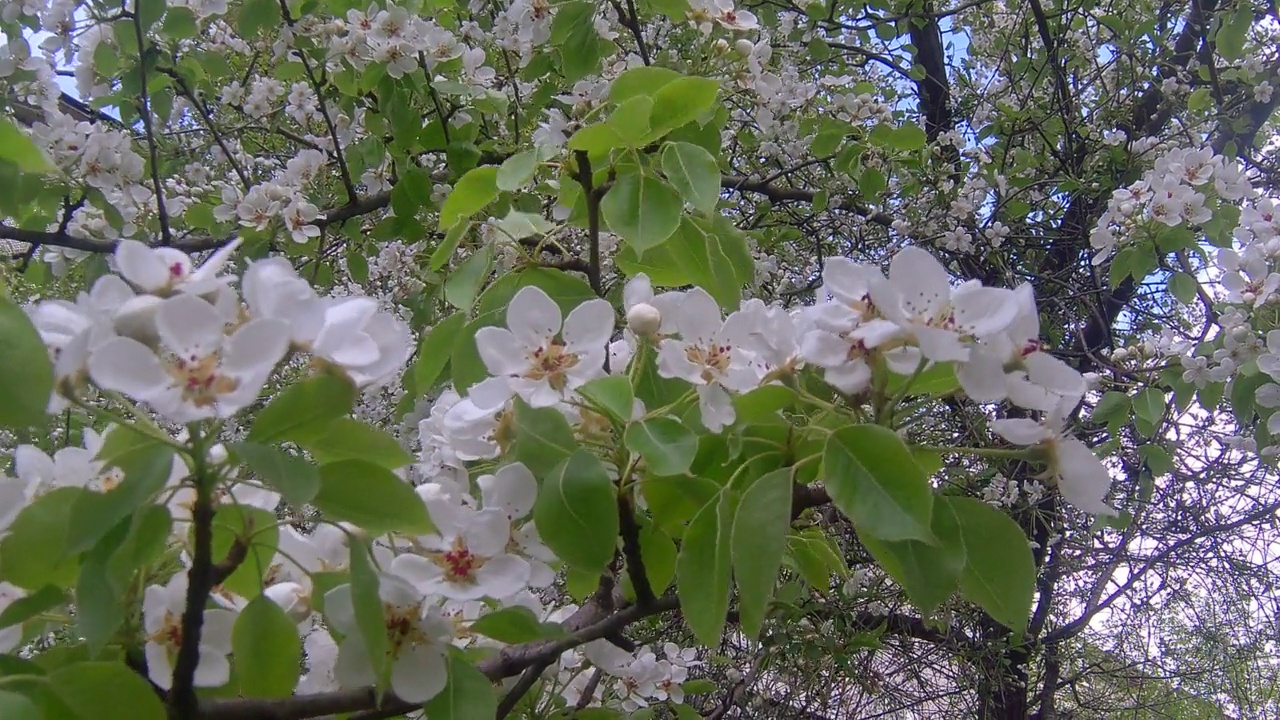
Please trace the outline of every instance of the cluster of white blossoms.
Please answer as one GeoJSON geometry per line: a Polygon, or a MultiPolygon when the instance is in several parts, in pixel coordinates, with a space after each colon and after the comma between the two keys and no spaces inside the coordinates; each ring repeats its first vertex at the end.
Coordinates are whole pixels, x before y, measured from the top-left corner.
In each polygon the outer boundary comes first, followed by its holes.
{"type": "Polygon", "coordinates": [[[1212,208],[1206,204],[1211,192],[1221,202],[1235,202],[1251,196],[1253,190],[1243,168],[1237,161],[1228,159],[1206,147],[1197,149],[1185,148],[1170,149],[1157,159],[1153,168],[1145,173],[1141,179],[1127,187],[1114,191],[1108,206],[1090,236],[1091,245],[1097,252],[1093,261],[1096,266],[1105,261],[1117,247],[1129,244],[1160,227],[1199,226],[1214,217],[1212,208]]]}
{"type": "MultiPolygon", "coordinates": [[[[926,251],[908,247],[893,257],[887,277],[876,267],[833,257],[826,262],[819,304],[789,311],[752,299],[724,318],[715,300],[703,289],[655,294],[644,274],[630,280],[623,295],[628,332],[614,341],[615,313],[607,301],[591,299],[564,316],[556,302],[538,287],[525,287],[514,296],[506,315],[507,327],[485,327],[476,334],[476,346],[490,376],[461,395],[451,392],[441,397],[419,429],[429,472],[465,479],[467,461],[496,458],[504,451],[506,420],[516,396],[534,408],[557,408],[586,435],[590,424],[577,391],[586,383],[609,373],[626,373],[639,341],[656,345],[658,375],[687,382],[696,392],[703,427],[718,433],[735,422],[733,395],[782,381],[805,364],[821,368],[827,382],[856,401],[870,389],[877,359],[899,374],[910,376],[933,364],[954,364],[960,387],[973,401],[1010,404],[1045,414],[1043,423],[1023,419],[999,421],[992,427],[1012,443],[1043,448],[1063,497],[1088,512],[1111,513],[1102,500],[1112,483],[1105,467],[1082,442],[1065,434],[1064,421],[1087,389],[1082,374],[1040,349],[1038,317],[1030,285],[1011,290],[984,287],[974,280],[954,286],[946,269],[926,251]]],[[[637,400],[634,418],[649,411],[637,400]]]]}
{"type": "Polygon", "coordinates": [[[114,257],[118,274],[105,275],[75,301],[43,300],[31,308],[30,315],[53,357],[59,393],[50,402],[57,409],[88,379],[100,390],[119,393],[149,406],[169,421],[180,424],[208,418],[227,418],[254,402],[277,366],[290,352],[304,352],[344,373],[358,388],[385,382],[402,366],[410,350],[411,334],[405,323],[378,309],[378,302],[368,297],[320,297],[284,258],[273,258],[251,263],[236,291],[232,277],[221,272],[238,243],[226,245],[199,267],[182,251],[121,240],[114,257]]]}

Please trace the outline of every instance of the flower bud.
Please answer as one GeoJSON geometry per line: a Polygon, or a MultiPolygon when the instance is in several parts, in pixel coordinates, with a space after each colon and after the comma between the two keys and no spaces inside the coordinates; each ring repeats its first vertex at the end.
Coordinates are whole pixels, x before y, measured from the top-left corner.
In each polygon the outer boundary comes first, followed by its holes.
{"type": "Polygon", "coordinates": [[[728,51],[729,47],[729,43],[725,39],[721,38],[722,39],[717,39],[713,45],[714,52],[717,54],[722,54],[728,51]]]}
{"type": "Polygon", "coordinates": [[[734,45],[735,50],[741,57],[749,57],[754,49],[754,45],[748,40],[744,38],[737,40],[734,45]]]}
{"type": "Polygon", "coordinates": [[[1096,388],[1101,382],[1101,375],[1095,372],[1087,372],[1082,375],[1087,388],[1096,388]]]}
{"type": "Polygon", "coordinates": [[[1128,359],[1129,353],[1126,347],[1119,347],[1112,354],[1111,359],[1117,362],[1123,362],[1128,359]]]}
{"type": "Polygon", "coordinates": [[[1242,294],[1242,299],[1245,304],[1249,305],[1253,305],[1256,301],[1257,297],[1255,293],[1251,292],[1246,292],[1242,294]]]}
{"type": "Polygon", "coordinates": [[[646,303],[638,303],[627,310],[626,319],[628,328],[638,336],[650,336],[658,332],[662,320],[660,311],[655,307],[646,303]]]}

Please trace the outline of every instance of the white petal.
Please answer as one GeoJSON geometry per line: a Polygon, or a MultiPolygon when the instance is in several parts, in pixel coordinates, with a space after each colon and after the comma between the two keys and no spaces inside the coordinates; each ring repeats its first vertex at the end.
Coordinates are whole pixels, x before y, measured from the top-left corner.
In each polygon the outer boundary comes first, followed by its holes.
{"type": "Polygon", "coordinates": [[[443,574],[440,567],[426,558],[412,554],[403,554],[396,557],[388,568],[389,572],[402,578],[411,584],[420,591],[425,592],[430,588],[437,587],[443,574]]]}
{"type": "Polygon", "coordinates": [[[167,646],[149,642],[145,646],[144,653],[147,663],[148,676],[154,684],[164,690],[168,690],[172,684],[173,667],[167,646]]]}
{"type": "Polygon", "coordinates": [[[510,540],[510,522],[505,511],[500,508],[487,508],[476,513],[471,521],[466,527],[463,533],[467,547],[472,553],[485,557],[492,557],[500,554],[510,540]]]}
{"type": "Polygon", "coordinates": [[[626,283],[623,294],[624,308],[628,309],[640,303],[650,303],[654,296],[650,280],[646,274],[640,273],[626,283]]]}
{"type": "Polygon", "coordinates": [[[503,467],[494,474],[482,476],[477,481],[481,489],[483,506],[501,508],[513,519],[523,518],[531,511],[536,500],[538,489],[537,482],[531,471],[522,463],[516,462],[503,467]]]}
{"type": "Polygon", "coordinates": [[[475,337],[476,347],[488,371],[496,375],[521,375],[529,369],[528,351],[509,329],[497,327],[485,327],[478,330],[475,337]]]}
{"type": "Polygon", "coordinates": [[[1003,365],[998,359],[979,350],[972,353],[968,362],[957,365],[956,370],[957,379],[967,395],[977,403],[998,402],[1007,397],[1008,385],[1003,365]]]}
{"type": "Polygon", "coordinates": [[[595,299],[578,306],[566,318],[562,334],[567,346],[574,348],[588,348],[594,350],[601,350],[607,345],[614,329],[615,314],[611,305],[603,299],[595,299]]]}
{"type": "Polygon", "coordinates": [[[169,377],[156,356],[145,346],[130,338],[118,337],[107,341],[97,348],[90,357],[88,365],[90,376],[99,387],[123,393],[138,400],[147,400],[158,395],[169,385],[169,377]]]}
{"type": "Polygon", "coordinates": [[[1005,439],[1017,445],[1030,446],[1039,444],[1053,437],[1052,433],[1042,425],[1032,420],[1021,418],[1001,419],[995,420],[990,423],[991,430],[1005,439]]]}
{"type": "Polygon", "coordinates": [[[717,433],[725,427],[733,423],[736,415],[732,400],[727,391],[718,384],[699,385],[697,390],[703,425],[713,433],[717,433]]]}
{"type": "Polygon", "coordinates": [[[137,241],[125,239],[118,244],[114,256],[120,273],[125,279],[144,290],[150,291],[162,288],[170,281],[170,272],[163,259],[150,248],[137,241]]]}
{"type": "Polygon", "coordinates": [[[713,340],[723,325],[719,307],[711,296],[699,287],[685,294],[682,304],[676,309],[676,326],[684,340],[689,343],[699,345],[709,345],[713,340]]]}
{"type": "Polygon", "coordinates": [[[989,288],[970,284],[957,289],[952,298],[952,309],[956,325],[961,331],[979,338],[984,338],[1005,331],[1018,315],[1020,308],[1013,292],[1005,289],[989,288]]]}
{"type": "Polygon", "coordinates": [[[1084,443],[1074,438],[1065,438],[1058,442],[1057,453],[1057,460],[1059,476],[1059,488],[1064,498],[1073,505],[1089,513],[1115,516],[1116,512],[1102,501],[1110,488],[1112,480],[1105,466],[1084,443]]]}
{"type": "Polygon", "coordinates": [[[519,342],[530,348],[538,347],[560,331],[562,320],[561,311],[556,303],[542,290],[534,286],[525,286],[513,297],[507,311],[507,323],[512,333],[519,342]]]}
{"type": "Polygon", "coordinates": [[[256,375],[268,373],[284,356],[288,349],[289,335],[289,326],[285,321],[265,318],[251,321],[240,327],[227,341],[225,354],[222,360],[223,367],[231,373],[256,375]]]}
{"type": "Polygon", "coordinates": [[[342,687],[352,689],[362,688],[374,685],[378,680],[377,675],[370,662],[369,652],[361,635],[353,629],[352,633],[346,635],[341,644],[334,670],[334,677],[342,687]]]}
{"type": "Polygon", "coordinates": [[[193,685],[197,687],[219,687],[227,683],[230,678],[230,665],[226,656],[220,652],[207,648],[202,645],[199,649],[199,660],[194,676],[193,685]]]}
{"type": "Polygon", "coordinates": [[[156,324],[161,340],[167,348],[184,357],[191,358],[203,358],[219,348],[223,340],[223,323],[216,310],[208,303],[192,295],[177,295],[164,301],[156,315],[156,324]]]}
{"type": "Polygon", "coordinates": [[[206,610],[201,637],[201,646],[225,654],[231,652],[231,635],[237,617],[235,613],[225,610],[215,610],[206,610]]]}
{"type": "Polygon", "coordinates": [[[658,350],[658,374],[665,378],[679,378],[695,384],[701,384],[705,382],[700,375],[705,368],[690,361],[686,353],[687,345],[682,342],[667,339],[660,342],[658,350]]]}
{"type": "Polygon", "coordinates": [[[920,351],[927,358],[935,362],[967,361],[969,357],[969,351],[962,341],[959,335],[951,331],[930,327],[916,326],[914,330],[920,351]]]}
{"type": "Polygon", "coordinates": [[[508,554],[503,554],[489,560],[475,572],[475,579],[485,596],[496,599],[509,597],[527,587],[531,574],[530,564],[522,558],[508,554]]]}
{"type": "Polygon", "coordinates": [[[950,278],[945,268],[927,251],[914,247],[906,247],[891,259],[888,279],[900,297],[902,307],[908,314],[918,318],[935,318],[950,298],[950,278]]]}
{"type": "Polygon", "coordinates": [[[446,666],[442,648],[434,645],[418,645],[401,652],[392,665],[390,682],[392,691],[401,699],[414,704],[424,703],[439,694],[444,688],[447,682],[446,666]]]}

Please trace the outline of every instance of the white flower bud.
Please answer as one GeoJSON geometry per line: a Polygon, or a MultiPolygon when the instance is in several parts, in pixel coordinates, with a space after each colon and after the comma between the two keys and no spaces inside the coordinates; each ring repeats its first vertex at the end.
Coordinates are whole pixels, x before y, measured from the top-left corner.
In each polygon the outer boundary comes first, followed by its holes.
{"type": "Polygon", "coordinates": [[[735,683],[740,682],[744,677],[742,673],[735,668],[731,668],[726,671],[727,678],[730,682],[735,683]]]}
{"type": "Polygon", "coordinates": [[[1246,292],[1242,294],[1243,302],[1248,305],[1253,305],[1256,301],[1257,297],[1255,293],[1251,292],[1246,292]]]}
{"type": "Polygon", "coordinates": [[[1236,326],[1231,329],[1232,335],[1235,340],[1242,341],[1246,339],[1251,334],[1251,330],[1248,326],[1240,325],[1241,326],[1236,326]]]}
{"type": "Polygon", "coordinates": [[[1156,354],[1156,348],[1154,343],[1149,340],[1144,340],[1141,346],[1143,354],[1148,357],[1154,357],[1156,354]]]}
{"type": "Polygon", "coordinates": [[[1127,348],[1121,347],[1115,350],[1112,354],[1111,359],[1117,362],[1123,362],[1128,359],[1129,355],[1127,348]]]}
{"type": "Polygon", "coordinates": [[[713,49],[716,54],[722,54],[728,51],[729,47],[729,43],[725,39],[721,38],[722,39],[717,39],[713,45],[713,49]]]}
{"type": "Polygon", "coordinates": [[[658,332],[662,320],[660,311],[655,307],[646,303],[638,303],[627,310],[626,319],[628,328],[638,336],[650,336],[658,332]]]}
{"type": "Polygon", "coordinates": [[[743,38],[736,41],[734,45],[735,50],[741,57],[749,57],[754,49],[754,45],[748,40],[743,38]]]}
{"type": "Polygon", "coordinates": [[[1083,374],[1084,381],[1089,388],[1096,388],[1101,382],[1101,375],[1095,372],[1087,372],[1083,374]]]}

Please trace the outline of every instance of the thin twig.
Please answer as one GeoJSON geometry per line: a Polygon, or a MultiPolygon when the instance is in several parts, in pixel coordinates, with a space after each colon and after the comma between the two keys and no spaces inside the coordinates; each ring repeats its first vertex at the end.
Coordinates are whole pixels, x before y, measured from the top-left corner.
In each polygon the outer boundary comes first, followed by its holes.
{"type": "Polygon", "coordinates": [[[139,65],[141,114],[149,152],[150,173],[157,206],[158,220],[161,228],[162,244],[168,246],[172,244],[172,237],[167,210],[164,199],[162,184],[159,176],[158,153],[153,130],[151,106],[147,86],[147,47],[140,14],[134,13],[133,20],[139,51],[139,65]]]}

